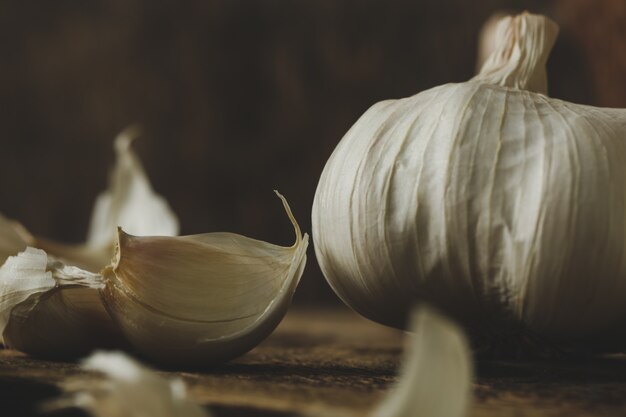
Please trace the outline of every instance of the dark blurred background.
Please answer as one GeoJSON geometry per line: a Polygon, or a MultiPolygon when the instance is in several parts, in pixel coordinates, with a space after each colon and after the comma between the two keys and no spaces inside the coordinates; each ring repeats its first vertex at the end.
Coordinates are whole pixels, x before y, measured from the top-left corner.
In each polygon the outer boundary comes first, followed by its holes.
{"type": "MultiPolygon", "coordinates": [[[[440,84],[468,80],[474,73],[478,33],[483,22],[496,11],[518,12],[525,9],[550,15],[563,28],[548,66],[551,96],[598,106],[626,107],[626,0],[479,1],[455,0],[202,0],[180,1],[130,0],[71,0],[37,1],[0,1],[0,212],[19,220],[35,234],[72,242],[84,240],[94,197],[105,188],[113,159],[112,138],[131,123],[142,124],[145,134],[135,145],[156,190],[168,199],[181,220],[183,234],[230,231],[285,245],[292,243],[292,230],[273,189],[278,189],[287,197],[304,231],[310,232],[310,211],[317,181],[327,158],[344,133],[371,104],[382,99],[403,97],[440,84]]],[[[335,302],[322,277],[311,249],[307,269],[296,297],[298,303],[335,302]]]]}

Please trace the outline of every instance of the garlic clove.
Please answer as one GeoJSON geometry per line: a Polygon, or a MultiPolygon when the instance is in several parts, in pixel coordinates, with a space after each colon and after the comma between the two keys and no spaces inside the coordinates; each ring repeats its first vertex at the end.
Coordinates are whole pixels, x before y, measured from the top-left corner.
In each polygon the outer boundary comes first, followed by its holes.
{"type": "Polygon", "coordinates": [[[66,266],[48,255],[43,250],[27,247],[25,251],[9,258],[0,269],[0,334],[4,345],[27,353],[44,357],[73,357],[87,353],[97,347],[114,347],[123,345],[123,338],[108,315],[100,298],[99,289],[104,288],[104,281],[102,276],[70,266],[66,266]]]}
{"type": "Polygon", "coordinates": [[[471,402],[473,373],[472,360],[469,345],[463,332],[458,326],[428,307],[419,307],[412,312],[408,328],[412,333],[408,335],[408,342],[398,380],[395,386],[371,415],[373,417],[461,417],[467,415],[471,402]]]}
{"type": "Polygon", "coordinates": [[[87,246],[96,247],[112,245],[115,241],[117,226],[122,227],[130,233],[137,235],[152,235],[175,236],[179,231],[179,223],[176,216],[165,199],[153,191],[152,187],[139,159],[132,150],[131,143],[140,133],[139,127],[131,126],[118,135],[115,141],[115,149],[117,156],[116,164],[111,174],[109,188],[97,197],[92,216],[87,238],[87,246]]]}
{"type": "Polygon", "coordinates": [[[106,281],[104,296],[107,307],[132,345],[141,353],[159,362],[175,364],[209,364],[228,360],[248,351],[269,335],[285,314],[305,266],[308,236],[302,234],[284,197],[277,193],[295,229],[296,241],[292,247],[284,247],[230,233],[213,233],[181,237],[136,237],[119,230],[117,254],[112,265],[103,271],[106,281]]]}
{"type": "Polygon", "coordinates": [[[63,388],[67,396],[48,403],[45,408],[50,411],[72,407],[80,408],[94,417],[210,417],[209,412],[187,398],[185,383],[179,379],[166,379],[124,354],[117,352],[96,352],[82,362],[81,367],[86,370],[101,372],[105,379],[87,382],[82,378],[74,378],[64,383],[63,388]]]}

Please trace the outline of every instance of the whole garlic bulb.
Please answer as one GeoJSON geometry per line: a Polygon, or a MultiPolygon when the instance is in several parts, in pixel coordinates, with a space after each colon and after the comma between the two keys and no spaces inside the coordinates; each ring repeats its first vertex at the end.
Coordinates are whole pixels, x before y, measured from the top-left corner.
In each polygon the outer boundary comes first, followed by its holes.
{"type": "Polygon", "coordinates": [[[545,17],[526,13],[501,20],[497,34],[498,44],[478,75],[468,82],[442,85],[404,99],[383,101],[372,106],[345,135],[324,167],[314,200],[312,222],[316,254],[323,273],[336,293],[351,307],[372,320],[401,328],[412,305],[426,299],[475,329],[517,324],[554,342],[591,345],[625,340],[621,333],[610,331],[626,324],[626,110],[577,105],[548,97],[545,64],[558,32],[557,25],[545,17]]]}
{"type": "Polygon", "coordinates": [[[119,229],[117,251],[112,265],[104,269],[105,287],[102,291],[106,306],[128,340],[140,353],[160,363],[200,366],[228,360],[247,352],[268,336],[283,318],[303,272],[306,261],[307,235],[302,236],[300,229],[284,197],[277,193],[295,229],[296,241],[292,247],[283,247],[231,233],[211,233],[180,237],[150,236],[144,237],[132,236],[119,229]]]}

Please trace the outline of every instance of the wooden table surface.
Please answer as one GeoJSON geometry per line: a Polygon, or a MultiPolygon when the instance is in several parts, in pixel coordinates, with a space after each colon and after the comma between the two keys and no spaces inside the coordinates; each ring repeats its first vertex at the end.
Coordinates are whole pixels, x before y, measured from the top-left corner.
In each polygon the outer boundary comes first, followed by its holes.
{"type": "MultiPolygon", "coordinates": [[[[217,368],[189,371],[160,371],[165,375],[177,375],[185,380],[194,399],[210,407],[216,416],[245,416],[249,417],[314,415],[323,416],[364,416],[380,399],[393,382],[403,347],[403,333],[368,321],[347,310],[306,310],[292,309],[276,331],[263,343],[245,356],[217,368]]],[[[501,417],[557,417],[626,416],[626,354],[601,358],[552,362],[527,362],[483,361],[477,365],[478,376],[475,385],[475,399],[470,417],[496,416],[501,417]]],[[[98,379],[97,374],[82,371],[72,362],[53,362],[31,358],[12,350],[0,350],[0,416],[38,416],[41,402],[59,394],[58,385],[70,378],[98,379]]],[[[56,417],[85,415],[77,410],[44,414],[56,417]]]]}

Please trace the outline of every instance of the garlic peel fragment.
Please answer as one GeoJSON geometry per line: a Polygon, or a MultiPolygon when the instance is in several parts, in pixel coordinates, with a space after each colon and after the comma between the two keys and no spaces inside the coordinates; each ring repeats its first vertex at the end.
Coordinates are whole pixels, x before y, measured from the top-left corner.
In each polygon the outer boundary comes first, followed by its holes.
{"type": "Polygon", "coordinates": [[[138,235],[153,235],[176,236],[179,231],[179,223],[177,218],[164,198],[154,192],[146,174],[138,158],[131,149],[131,142],[141,133],[137,127],[132,126],[122,132],[115,140],[116,164],[111,174],[109,189],[98,196],[94,207],[87,239],[87,246],[96,247],[112,245],[116,238],[115,234],[116,228],[120,226],[129,232],[138,235]]]}
{"type": "Polygon", "coordinates": [[[484,63],[479,73],[472,80],[479,82],[547,94],[547,83],[546,64],[551,50],[556,40],[559,30],[558,25],[546,17],[525,12],[516,16],[504,16],[497,24],[495,36],[497,40],[494,50],[484,63]]]}
{"type": "Polygon", "coordinates": [[[397,382],[390,392],[371,415],[373,417],[462,417],[466,415],[470,407],[472,395],[473,367],[469,345],[462,330],[458,326],[427,306],[414,309],[410,316],[408,341],[397,382]]]}
{"type": "Polygon", "coordinates": [[[303,236],[284,198],[278,192],[296,232],[296,241],[292,247],[284,247],[230,233],[217,233],[180,237],[135,237],[119,231],[118,249],[114,264],[103,271],[107,281],[104,296],[109,310],[125,333],[127,338],[141,353],[160,362],[183,364],[208,364],[227,360],[244,353],[255,346],[270,333],[282,319],[301,276],[306,261],[307,235],[303,236]]]}
{"type": "Polygon", "coordinates": [[[87,352],[96,347],[111,347],[124,345],[119,331],[115,328],[102,303],[99,292],[104,286],[103,276],[65,265],[48,255],[42,250],[29,247],[24,251],[13,257],[9,257],[0,270],[0,334],[4,345],[24,352],[44,357],[73,357],[87,352]]]}
{"type": "Polygon", "coordinates": [[[43,251],[28,247],[25,251],[16,256],[9,257],[0,269],[0,339],[5,343],[3,333],[9,321],[12,310],[18,305],[24,302],[29,298],[38,296],[52,289],[56,286],[56,281],[53,279],[50,271],[46,271],[47,263],[47,257],[43,251]]]}
{"type": "Polygon", "coordinates": [[[63,388],[67,396],[47,404],[46,409],[53,410],[71,407],[77,407],[86,411],[93,417],[210,417],[210,413],[187,398],[185,383],[179,379],[166,379],[122,353],[116,352],[96,352],[82,362],[82,369],[101,372],[105,379],[87,382],[77,378],[64,384],[63,388]]]}

